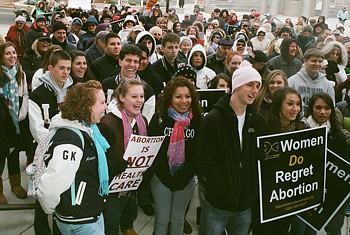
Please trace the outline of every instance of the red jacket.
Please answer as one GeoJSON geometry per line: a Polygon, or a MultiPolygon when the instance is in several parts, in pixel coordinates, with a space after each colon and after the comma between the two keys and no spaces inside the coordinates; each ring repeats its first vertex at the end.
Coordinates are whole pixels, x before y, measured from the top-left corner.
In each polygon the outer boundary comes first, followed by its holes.
{"type": "Polygon", "coordinates": [[[16,47],[17,54],[20,58],[21,57],[23,56],[26,45],[25,44],[25,39],[30,28],[28,25],[25,25],[23,31],[24,29],[24,38],[23,38],[20,43],[17,38],[17,34],[16,25],[12,25],[9,29],[5,38],[6,42],[12,42],[16,47]]]}

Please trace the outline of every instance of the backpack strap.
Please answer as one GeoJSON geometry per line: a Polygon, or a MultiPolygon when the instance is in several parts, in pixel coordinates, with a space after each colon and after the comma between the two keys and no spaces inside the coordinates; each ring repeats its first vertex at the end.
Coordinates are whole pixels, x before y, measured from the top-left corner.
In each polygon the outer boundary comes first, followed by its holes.
{"type": "MultiPolygon", "coordinates": [[[[70,127],[66,126],[68,127],[61,127],[67,129],[68,129],[74,132],[79,136],[81,140],[82,146],[83,151],[84,151],[84,147],[85,143],[83,135],[80,130],[76,128],[70,127]]],[[[72,181],[71,190],[71,200],[72,206],[75,206],[76,205],[75,201],[76,202],[75,183],[75,178],[73,182],[72,181]]]]}

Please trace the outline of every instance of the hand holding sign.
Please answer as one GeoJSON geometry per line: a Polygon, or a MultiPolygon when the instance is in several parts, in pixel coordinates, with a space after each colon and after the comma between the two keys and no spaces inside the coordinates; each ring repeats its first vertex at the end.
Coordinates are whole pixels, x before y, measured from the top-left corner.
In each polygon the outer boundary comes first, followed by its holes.
{"type": "Polygon", "coordinates": [[[125,191],[136,190],[139,186],[142,180],[142,176],[145,171],[151,166],[156,156],[165,137],[164,136],[150,137],[134,135],[131,135],[127,148],[124,154],[124,159],[128,162],[128,166],[126,170],[122,173],[114,177],[109,187],[110,193],[121,192],[125,191]]]}

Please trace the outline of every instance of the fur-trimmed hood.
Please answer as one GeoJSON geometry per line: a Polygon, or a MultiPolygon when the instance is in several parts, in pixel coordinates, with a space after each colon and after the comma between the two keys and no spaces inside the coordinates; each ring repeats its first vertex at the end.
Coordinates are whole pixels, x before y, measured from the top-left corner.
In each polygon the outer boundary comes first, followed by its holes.
{"type": "Polygon", "coordinates": [[[337,41],[334,41],[326,43],[322,50],[325,55],[331,52],[334,47],[336,47],[340,48],[341,53],[340,56],[339,61],[338,59],[337,63],[342,65],[345,66],[347,65],[348,59],[346,48],[343,45],[343,44],[337,41]]]}

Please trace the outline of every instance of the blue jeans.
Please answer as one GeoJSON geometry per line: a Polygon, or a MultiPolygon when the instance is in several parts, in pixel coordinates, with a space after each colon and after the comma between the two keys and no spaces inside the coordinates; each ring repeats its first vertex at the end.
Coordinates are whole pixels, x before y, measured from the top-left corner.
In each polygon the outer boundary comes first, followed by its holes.
{"type": "Polygon", "coordinates": [[[223,210],[216,208],[210,204],[207,200],[204,200],[201,216],[199,232],[200,235],[222,235],[226,228],[228,234],[233,235],[248,235],[249,229],[251,222],[252,210],[248,209],[244,211],[229,211],[223,210]]]}
{"type": "Polygon", "coordinates": [[[172,191],[163,184],[155,174],[151,181],[151,191],[153,196],[155,209],[155,218],[154,235],[168,235],[168,226],[170,223],[169,234],[172,235],[176,235],[183,234],[184,219],[185,215],[186,209],[194,191],[195,186],[195,182],[194,177],[183,190],[176,191],[172,191]]]}
{"type": "Polygon", "coordinates": [[[93,223],[81,224],[71,224],[63,223],[56,219],[56,223],[59,229],[63,235],[88,235],[86,234],[93,235],[104,235],[104,221],[102,213],[101,215],[97,221],[93,223]]]}

